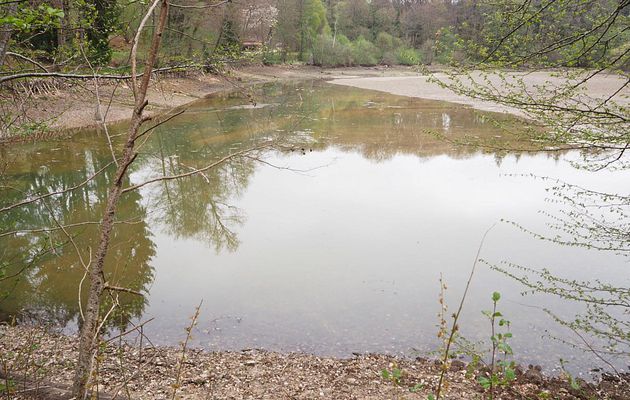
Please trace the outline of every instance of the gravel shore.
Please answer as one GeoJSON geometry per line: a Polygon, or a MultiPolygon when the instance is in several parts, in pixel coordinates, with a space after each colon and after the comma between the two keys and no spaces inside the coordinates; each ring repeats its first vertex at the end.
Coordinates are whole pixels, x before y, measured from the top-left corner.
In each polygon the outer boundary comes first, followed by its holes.
{"type": "MultiPolygon", "coordinates": [[[[197,349],[188,349],[184,352],[179,347],[152,347],[146,340],[143,345],[114,341],[103,345],[96,372],[101,399],[171,399],[174,391],[178,399],[425,399],[433,391],[439,377],[440,363],[429,359],[402,359],[384,355],[363,354],[347,359],[328,358],[305,354],[286,354],[257,350],[246,350],[238,352],[209,352],[197,349]],[[382,370],[401,370],[400,380],[384,378],[382,370]]],[[[12,378],[12,398],[45,398],[70,399],[69,389],[77,353],[77,339],[37,327],[12,327],[0,325],[0,383],[12,378]]],[[[548,378],[537,368],[517,368],[517,380],[510,385],[497,390],[495,398],[506,399],[544,398],[563,399],[630,399],[630,387],[624,386],[617,377],[606,376],[596,385],[579,382],[580,389],[573,388],[564,377],[548,378]]],[[[447,375],[447,387],[445,399],[479,399],[489,396],[475,380],[483,371],[470,371],[464,362],[458,360],[453,362],[447,375]]]]}

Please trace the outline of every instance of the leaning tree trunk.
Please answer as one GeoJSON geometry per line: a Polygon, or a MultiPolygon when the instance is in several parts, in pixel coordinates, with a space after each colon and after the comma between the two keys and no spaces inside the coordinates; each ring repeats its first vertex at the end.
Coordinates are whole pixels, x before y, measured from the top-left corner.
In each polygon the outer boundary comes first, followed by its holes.
{"type": "MultiPolygon", "coordinates": [[[[10,40],[12,33],[12,28],[9,23],[0,26],[0,67],[4,66],[4,62],[8,49],[10,40]]],[[[5,6],[6,8],[6,12],[1,12],[0,17],[13,16],[17,11],[18,2],[14,2],[5,6]]],[[[5,7],[0,7],[1,8],[5,7]]]]}
{"type": "MultiPolygon", "coordinates": [[[[145,64],[145,68],[139,86],[134,85],[135,104],[127,139],[115,174],[115,178],[109,191],[106,206],[101,225],[100,242],[89,272],[90,283],[87,306],[79,340],[79,355],[73,383],[73,395],[80,400],[87,398],[91,388],[94,361],[98,347],[101,297],[106,289],[104,275],[104,262],[107,254],[115,218],[117,205],[123,190],[123,182],[129,168],[138,155],[134,150],[135,143],[140,127],[145,120],[142,114],[147,104],[146,95],[153,67],[156,60],[163,32],[166,24],[168,12],[168,0],[157,0],[154,5],[161,1],[159,20],[154,32],[152,41],[145,64]]],[[[132,64],[134,71],[131,75],[135,75],[135,49],[132,49],[132,64]]],[[[151,7],[149,14],[155,8],[151,7]]]]}

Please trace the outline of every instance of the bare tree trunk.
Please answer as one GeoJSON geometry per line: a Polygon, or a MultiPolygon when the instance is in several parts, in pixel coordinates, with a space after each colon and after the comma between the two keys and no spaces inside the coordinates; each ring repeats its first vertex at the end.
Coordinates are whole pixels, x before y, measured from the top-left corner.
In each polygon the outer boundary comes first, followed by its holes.
{"type": "MultiPolygon", "coordinates": [[[[140,127],[145,120],[142,115],[147,104],[146,95],[153,67],[156,61],[162,35],[166,24],[168,12],[168,0],[155,0],[161,2],[159,21],[153,35],[151,46],[146,59],[144,72],[139,86],[134,85],[135,105],[125,146],[115,175],[115,179],[109,191],[106,207],[101,225],[100,242],[89,272],[90,285],[87,305],[84,322],[81,329],[79,347],[79,356],[73,384],[73,394],[78,400],[87,399],[92,381],[93,366],[98,346],[98,340],[100,319],[99,315],[102,293],[106,289],[103,269],[105,258],[107,254],[118,202],[123,190],[123,182],[129,168],[138,155],[134,150],[135,143],[140,127]]],[[[135,64],[135,52],[132,48],[132,64],[135,64]]]]}
{"type": "MultiPolygon", "coordinates": [[[[7,50],[8,52],[9,42],[11,37],[12,31],[10,24],[5,24],[0,27],[0,66],[1,68],[4,64],[7,50]]],[[[18,2],[14,2],[6,6],[7,6],[6,15],[3,12],[0,16],[10,16],[14,15],[17,11],[18,2]]]]}

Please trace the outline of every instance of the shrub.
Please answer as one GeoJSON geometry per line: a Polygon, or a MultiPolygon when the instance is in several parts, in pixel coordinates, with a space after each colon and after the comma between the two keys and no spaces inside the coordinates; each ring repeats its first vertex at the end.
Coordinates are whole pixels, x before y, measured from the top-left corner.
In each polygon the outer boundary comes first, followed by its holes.
{"type": "Polygon", "coordinates": [[[422,62],[422,58],[420,52],[412,48],[407,48],[403,47],[398,50],[397,56],[397,60],[399,64],[404,65],[417,65],[422,62]]]}
{"type": "Polygon", "coordinates": [[[366,66],[372,66],[378,64],[379,60],[379,55],[380,51],[374,44],[362,37],[360,37],[352,44],[352,58],[353,64],[357,65],[366,66]]]}
{"type": "Polygon", "coordinates": [[[463,42],[461,38],[448,27],[439,29],[436,35],[437,39],[435,43],[435,61],[441,64],[451,64],[455,62],[460,62],[464,59],[463,42]]]}
{"type": "Polygon", "coordinates": [[[344,35],[338,35],[335,41],[330,35],[319,35],[314,42],[312,52],[313,60],[313,64],[326,67],[349,66],[352,64],[352,47],[349,40],[344,35]]]}
{"type": "Polygon", "coordinates": [[[381,60],[381,64],[388,65],[393,65],[398,64],[398,59],[397,55],[395,51],[387,51],[382,54],[381,60]]]}
{"type": "Polygon", "coordinates": [[[274,50],[264,49],[262,57],[262,61],[264,65],[272,65],[281,64],[283,61],[282,57],[283,59],[282,52],[279,50],[274,50]]]}
{"type": "Polygon", "coordinates": [[[380,32],[377,36],[375,41],[375,45],[381,50],[381,54],[383,55],[388,52],[392,53],[398,48],[403,46],[403,41],[399,38],[393,36],[385,32],[380,32]]]}

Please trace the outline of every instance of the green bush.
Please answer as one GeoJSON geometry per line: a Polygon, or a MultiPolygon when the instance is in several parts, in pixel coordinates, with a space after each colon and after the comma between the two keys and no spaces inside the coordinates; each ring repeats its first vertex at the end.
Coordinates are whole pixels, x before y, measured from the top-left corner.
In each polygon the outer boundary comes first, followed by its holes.
{"type": "Polygon", "coordinates": [[[422,53],[415,49],[404,46],[402,41],[386,33],[382,33],[377,36],[378,46],[360,35],[353,43],[343,35],[338,35],[335,39],[327,34],[319,35],[313,43],[312,53],[313,64],[325,67],[354,66],[374,66],[380,63],[388,65],[417,65],[423,62],[422,53]]]}
{"type": "Polygon", "coordinates": [[[326,67],[348,66],[352,65],[353,48],[349,40],[344,35],[338,35],[334,41],[330,35],[319,35],[314,42],[312,51],[313,59],[313,64],[326,67]]]}
{"type": "Polygon", "coordinates": [[[381,64],[388,65],[393,65],[398,64],[398,60],[396,51],[392,51],[388,51],[383,53],[381,57],[381,64]]]}
{"type": "Polygon", "coordinates": [[[421,53],[415,49],[402,47],[398,50],[397,57],[397,62],[402,65],[406,65],[411,66],[420,64],[422,61],[421,53]]]}
{"type": "Polygon", "coordinates": [[[279,50],[273,50],[265,49],[263,52],[262,57],[262,61],[264,65],[275,65],[283,63],[283,59],[282,52],[279,50]]]}
{"type": "Polygon", "coordinates": [[[378,64],[379,60],[379,49],[372,43],[361,36],[352,44],[352,60],[354,65],[369,66],[373,66],[378,64]]]}
{"type": "Polygon", "coordinates": [[[381,51],[382,56],[386,53],[393,53],[398,48],[403,46],[403,41],[399,38],[393,36],[385,32],[381,32],[376,36],[375,44],[381,51]]]}
{"type": "Polygon", "coordinates": [[[434,48],[435,54],[435,61],[441,64],[451,64],[459,62],[463,59],[463,40],[455,33],[454,33],[450,27],[446,27],[439,30],[436,35],[437,40],[436,40],[434,48]]]}

